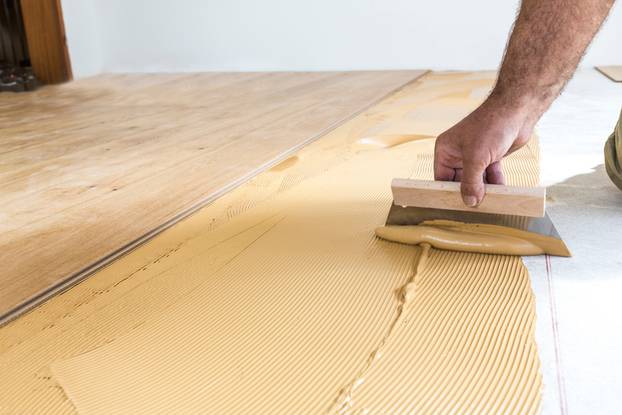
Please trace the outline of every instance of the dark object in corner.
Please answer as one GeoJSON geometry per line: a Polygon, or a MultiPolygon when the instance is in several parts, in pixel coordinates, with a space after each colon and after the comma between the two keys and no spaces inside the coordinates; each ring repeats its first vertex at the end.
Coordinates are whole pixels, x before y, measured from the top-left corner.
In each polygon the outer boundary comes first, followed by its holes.
{"type": "Polygon", "coordinates": [[[5,91],[16,92],[31,91],[37,88],[40,84],[39,82],[33,73],[31,67],[20,67],[10,64],[0,63],[0,92],[5,91]]]}
{"type": "Polygon", "coordinates": [[[34,89],[40,84],[34,75],[31,66],[29,51],[23,20],[21,5],[19,0],[0,0],[0,91],[10,91],[14,92],[29,91],[34,89]]]}

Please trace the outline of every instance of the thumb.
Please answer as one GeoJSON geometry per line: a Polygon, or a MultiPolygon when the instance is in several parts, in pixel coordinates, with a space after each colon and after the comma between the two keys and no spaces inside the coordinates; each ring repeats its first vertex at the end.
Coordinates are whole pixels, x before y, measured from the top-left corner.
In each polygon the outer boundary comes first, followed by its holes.
{"type": "Polygon", "coordinates": [[[465,159],[463,162],[463,172],[461,183],[461,192],[463,201],[467,206],[474,207],[480,204],[484,197],[485,193],[484,182],[483,178],[486,165],[477,160],[471,160],[465,159]]]}

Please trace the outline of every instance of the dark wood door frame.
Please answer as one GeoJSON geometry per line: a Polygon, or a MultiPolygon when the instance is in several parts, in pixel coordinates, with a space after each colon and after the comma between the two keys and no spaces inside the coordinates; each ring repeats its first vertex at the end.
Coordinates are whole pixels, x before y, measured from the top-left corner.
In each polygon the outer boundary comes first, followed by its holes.
{"type": "Polygon", "coordinates": [[[58,83],[67,81],[72,79],[72,72],[66,40],[63,16],[60,0],[21,0],[23,20],[33,72],[42,83],[58,83]]]}

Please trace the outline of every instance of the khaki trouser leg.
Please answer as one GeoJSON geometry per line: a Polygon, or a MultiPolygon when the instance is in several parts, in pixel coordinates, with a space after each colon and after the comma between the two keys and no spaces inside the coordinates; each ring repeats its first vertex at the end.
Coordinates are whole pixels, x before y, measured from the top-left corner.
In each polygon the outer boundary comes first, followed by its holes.
{"type": "Polygon", "coordinates": [[[605,143],[604,153],[605,157],[605,164],[606,170],[613,183],[620,189],[622,190],[622,111],[620,117],[614,129],[614,131],[605,143]]]}

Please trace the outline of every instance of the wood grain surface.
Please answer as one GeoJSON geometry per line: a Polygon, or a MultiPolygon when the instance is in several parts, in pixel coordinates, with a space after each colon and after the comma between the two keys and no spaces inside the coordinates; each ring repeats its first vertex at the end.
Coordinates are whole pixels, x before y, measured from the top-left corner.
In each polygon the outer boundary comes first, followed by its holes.
{"type": "Polygon", "coordinates": [[[38,79],[44,83],[48,84],[64,82],[72,79],[72,72],[67,44],[60,0],[21,0],[22,13],[32,68],[38,79]]]}
{"type": "Polygon", "coordinates": [[[0,275],[0,320],[6,320],[43,299],[68,281],[74,282],[86,275],[91,267],[101,265],[158,230],[281,160],[296,150],[420,75],[421,71],[380,72],[284,73],[236,73],[103,75],[58,86],[49,86],[30,93],[0,95],[0,202],[3,207],[0,217],[0,260],[3,265],[0,275]]]}
{"type": "Polygon", "coordinates": [[[544,217],[545,211],[546,187],[523,187],[489,184],[485,184],[486,194],[479,206],[472,208],[466,206],[462,200],[460,182],[449,182],[395,178],[392,182],[392,188],[394,203],[399,206],[409,206],[429,208],[511,215],[534,217],[544,217]]]}

